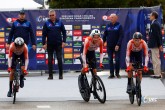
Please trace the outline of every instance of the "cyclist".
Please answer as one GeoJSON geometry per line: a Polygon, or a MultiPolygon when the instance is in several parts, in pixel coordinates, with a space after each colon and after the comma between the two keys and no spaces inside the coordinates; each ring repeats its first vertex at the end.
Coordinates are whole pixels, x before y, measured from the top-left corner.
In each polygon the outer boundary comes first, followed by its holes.
{"type": "MultiPolygon", "coordinates": [[[[82,77],[87,71],[88,73],[88,66],[87,62],[89,63],[91,60],[92,62],[91,61],[90,66],[92,69],[94,74],[96,74],[97,70],[96,69],[96,62],[95,49],[96,51],[99,47],[100,49],[100,68],[103,68],[103,63],[102,65],[103,57],[103,41],[100,34],[100,30],[96,29],[94,29],[89,36],[90,37],[85,38],[84,45],[83,44],[81,50],[81,54],[83,65],[83,69],[82,67],[81,73],[82,77]]],[[[83,87],[83,82],[82,85],[83,87]]]]}
{"type": "MultiPolygon", "coordinates": [[[[142,38],[142,34],[139,32],[135,32],[133,35],[133,39],[130,40],[127,45],[126,56],[126,64],[127,68],[126,70],[128,73],[128,80],[127,89],[127,93],[130,93],[131,89],[131,82],[132,70],[133,68],[132,63],[137,62],[141,63],[142,65],[142,53],[144,53],[145,59],[145,64],[143,68],[144,72],[147,72],[148,70],[148,59],[149,61],[148,52],[148,48],[146,43],[142,38]]],[[[142,79],[142,71],[139,71],[140,79],[141,81],[142,79]]]]}
{"type": "Polygon", "coordinates": [[[24,76],[28,74],[27,72],[28,62],[29,64],[28,53],[28,48],[26,44],[24,42],[23,38],[19,37],[18,37],[13,41],[15,42],[12,42],[9,48],[8,64],[8,71],[10,74],[9,90],[7,96],[10,97],[11,97],[12,91],[13,77],[16,65],[15,63],[17,58],[20,58],[22,61],[22,67],[21,67],[23,75],[22,73],[20,76],[20,87],[23,88],[24,86],[24,76]]]}

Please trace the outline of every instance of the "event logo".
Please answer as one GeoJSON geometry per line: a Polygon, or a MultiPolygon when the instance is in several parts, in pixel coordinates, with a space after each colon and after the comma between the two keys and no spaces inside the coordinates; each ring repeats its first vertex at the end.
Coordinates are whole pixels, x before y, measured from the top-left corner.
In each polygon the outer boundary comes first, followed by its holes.
{"type": "Polygon", "coordinates": [[[64,59],[64,64],[73,64],[73,63],[72,59],[64,59]]]}
{"type": "Polygon", "coordinates": [[[73,41],[82,41],[82,36],[73,36],[73,41]]]}
{"type": "Polygon", "coordinates": [[[66,42],[65,45],[65,47],[72,47],[72,42],[66,42]]]}
{"type": "Polygon", "coordinates": [[[67,36],[72,36],[72,31],[71,30],[67,30],[66,33],[67,36]]]}
{"type": "Polygon", "coordinates": [[[6,20],[8,23],[12,23],[18,19],[16,18],[6,18],[6,20]]]}
{"type": "Polygon", "coordinates": [[[73,58],[73,54],[64,54],[64,58],[67,59],[72,59],[73,58]]]}
{"type": "Polygon", "coordinates": [[[5,49],[0,49],[0,54],[5,54],[5,49]]]}
{"type": "Polygon", "coordinates": [[[1,26],[0,31],[4,31],[4,28],[2,27],[1,26]]]}
{"type": "Polygon", "coordinates": [[[42,36],[42,31],[36,31],[36,36],[42,36]]]}
{"type": "Polygon", "coordinates": [[[72,36],[67,36],[66,39],[66,41],[72,41],[73,36],[72,38],[72,36]]]}
{"type": "Polygon", "coordinates": [[[104,15],[103,17],[102,15],[102,20],[106,21],[110,21],[110,16],[104,15]]]}
{"type": "Polygon", "coordinates": [[[0,38],[0,42],[3,42],[4,44],[5,40],[4,38],[0,38]]]}
{"type": "Polygon", "coordinates": [[[92,26],[92,29],[100,29],[100,26],[92,26]]]}
{"type": "Polygon", "coordinates": [[[3,43],[0,44],[0,49],[5,48],[5,44],[3,43]]]}
{"type": "Polygon", "coordinates": [[[5,56],[7,55],[3,54],[0,54],[0,59],[5,59],[5,56]]]}
{"type": "Polygon", "coordinates": [[[73,36],[81,36],[82,35],[82,31],[80,30],[74,30],[73,32],[73,36]]]}
{"type": "Polygon", "coordinates": [[[45,50],[42,48],[37,48],[37,52],[35,53],[45,53],[45,50]]]}
{"type": "Polygon", "coordinates": [[[73,48],[64,48],[64,53],[72,53],[73,52],[73,48]]]}
{"type": "Polygon", "coordinates": [[[89,30],[83,30],[82,34],[85,36],[89,36],[91,31],[89,30]]]}
{"type": "Polygon", "coordinates": [[[82,43],[83,42],[76,41],[78,42],[74,42],[73,47],[81,47],[82,43]]]}
{"type": "Polygon", "coordinates": [[[80,57],[80,53],[74,53],[74,58],[76,58],[80,57]]]}
{"type": "Polygon", "coordinates": [[[80,53],[80,48],[75,48],[73,49],[74,53],[76,53],[74,52],[80,53]]]}
{"type": "Polygon", "coordinates": [[[37,60],[37,64],[40,65],[41,65],[45,64],[45,60],[37,60]]]}
{"type": "Polygon", "coordinates": [[[49,18],[41,15],[37,17],[36,20],[38,22],[44,22],[48,20],[49,18]]]}
{"type": "Polygon", "coordinates": [[[72,25],[64,25],[66,30],[73,30],[72,25]]]}
{"type": "Polygon", "coordinates": [[[45,59],[45,54],[36,54],[36,58],[39,59],[45,59]]]}
{"type": "Polygon", "coordinates": [[[79,25],[74,25],[73,28],[75,30],[80,30],[81,28],[81,26],[79,25]]]}
{"type": "Polygon", "coordinates": [[[4,32],[0,32],[0,37],[4,37],[4,35],[5,37],[4,32]]]}
{"type": "Polygon", "coordinates": [[[82,30],[91,30],[91,25],[82,25],[82,30]]]}
{"type": "Polygon", "coordinates": [[[43,28],[43,26],[37,26],[36,29],[38,30],[42,30],[43,28]]]}

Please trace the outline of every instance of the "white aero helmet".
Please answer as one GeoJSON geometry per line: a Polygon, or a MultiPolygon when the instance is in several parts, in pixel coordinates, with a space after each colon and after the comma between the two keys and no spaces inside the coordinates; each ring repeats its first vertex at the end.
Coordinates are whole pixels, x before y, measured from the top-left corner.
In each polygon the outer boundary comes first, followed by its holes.
{"type": "Polygon", "coordinates": [[[101,38],[100,34],[101,36],[100,31],[101,30],[95,29],[93,31],[92,29],[90,36],[93,37],[95,35],[99,35],[101,38]]]}
{"type": "Polygon", "coordinates": [[[23,46],[24,45],[24,41],[23,38],[19,37],[18,37],[14,40],[15,46],[23,46]]]}

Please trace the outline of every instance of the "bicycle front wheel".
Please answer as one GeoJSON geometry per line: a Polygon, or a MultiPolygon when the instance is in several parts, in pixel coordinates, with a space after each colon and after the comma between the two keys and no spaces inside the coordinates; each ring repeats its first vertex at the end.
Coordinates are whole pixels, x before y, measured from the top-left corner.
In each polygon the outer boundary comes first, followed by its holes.
{"type": "Polygon", "coordinates": [[[17,86],[17,81],[15,81],[17,80],[13,81],[13,104],[15,104],[16,98],[17,86]]]}
{"type": "Polygon", "coordinates": [[[137,103],[140,107],[141,103],[141,96],[142,98],[141,92],[141,88],[139,76],[136,80],[136,95],[137,103]]]}
{"type": "Polygon", "coordinates": [[[133,78],[131,78],[131,92],[129,94],[129,99],[131,104],[135,103],[134,102],[134,97],[135,91],[134,90],[135,86],[133,80],[133,78]]]}
{"type": "Polygon", "coordinates": [[[100,77],[96,75],[95,76],[95,80],[94,89],[96,96],[96,98],[100,101],[98,102],[105,103],[106,99],[106,91],[103,83],[100,77]]]}

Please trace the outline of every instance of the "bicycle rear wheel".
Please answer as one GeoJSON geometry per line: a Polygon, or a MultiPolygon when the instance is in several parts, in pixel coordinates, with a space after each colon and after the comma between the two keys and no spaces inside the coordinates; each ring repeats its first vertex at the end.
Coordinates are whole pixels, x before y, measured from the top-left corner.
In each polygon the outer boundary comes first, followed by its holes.
{"type": "Polygon", "coordinates": [[[136,82],[136,97],[137,103],[140,107],[141,103],[141,96],[142,98],[141,92],[141,88],[140,81],[139,77],[137,77],[136,82]]]}
{"type": "Polygon", "coordinates": [[[79,74],[78,80],[78,84],[80,93],[84,101],[88,102],[90,98],[90,92],[91,94],[89,85],[86,75],[83,76],[83,79],[81,74],[80,76],[79,74]],[[84,85],[83,86],[85,87],[82,87],[82,86],[81,82],[82,84],[81,80],[82,78],[83,80],[84,85]]]}
{"type": "Polygon", "coordinates": [[[129,94],[129,99],[131,104],[135,103],[134,102],[134,85],[133,78],[131,78],[131,92],[129,94]]]}
{"type": "Polygon", "coordinates": [[[106,91],[103,83],[100,77],[96,75],[95,74],[95,78],[94,89],[94,95],[96,95],[96,97],[99,101],[101,103],[105,103],[106,99],[106,91]]]}

